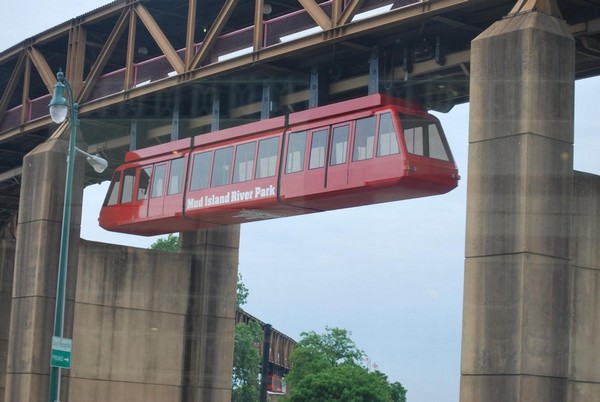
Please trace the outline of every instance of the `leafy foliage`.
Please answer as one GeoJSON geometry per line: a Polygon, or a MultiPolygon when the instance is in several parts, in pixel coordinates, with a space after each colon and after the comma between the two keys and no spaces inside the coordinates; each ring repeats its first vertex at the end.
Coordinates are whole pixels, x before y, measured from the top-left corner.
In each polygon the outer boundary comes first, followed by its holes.
{"type": "Polygon", "coordinates": [[[395,382],[390,384],[392,401],[395,402],[406,402],[406,396],[407,390],[402,386],[400,382],[395,382]]]}
{"type": "Polygon", "coordinates": [[[313,373],[317,373],[336,366],[342,363],[346,363],[358,365],[364,355],[361,350],[357,349],[347,330],[338,328],[330,328],[328,327],[325,334],[318,334],[313,331],[301,333],[302,340],[297,345],[290,358],[293,368],[285,379],[292,384],[313,373]]]}
{"type": "Polygon", "coordinates": [[[258,346],[262,340],[262,328],[257,322],[252,322],[247,324],[239,324],[236,326],[234,340],[234,355],[232,383],[233,387],[232,398],[232,402],[258,402],[260,390],[258,379],[259,372],[260,358],[258,346]]]}
{"type": "Polygon", "coordinates": [[[239,308],[245,304],[247,303],[247,299],[249,295],[249,291],[248,289],[243,282],[243,280],[242,275],[238,273],[237,291],[236,300],[236,307],[239,308]]]}
{"type": "Polygon", "coordinates": [[[150,249],[154,250],[171,252],[175,252],[179,251],[180,247],[179,240],[179,236],[174,234],[170,234],[165,238],[160,238],[150,245],[150,249]]]}
{"type": "Polygon", "coordinates": [[[386,375],[378,371],[371,372],[361,364],[365,356],[364,352],[358,349],[350,337],[350,333],[344,329],[327,327],[325,334],[318,334],[313,331],[301,333],[302,339],[297,345],[290,358],[292,366],[290,373],[286,377],[286,381],[290,384],[291,392],[287,402],[316,402],[327,401],[360,402],[406,402],[406,391],[399,382],[389,383],[386,375]]]}

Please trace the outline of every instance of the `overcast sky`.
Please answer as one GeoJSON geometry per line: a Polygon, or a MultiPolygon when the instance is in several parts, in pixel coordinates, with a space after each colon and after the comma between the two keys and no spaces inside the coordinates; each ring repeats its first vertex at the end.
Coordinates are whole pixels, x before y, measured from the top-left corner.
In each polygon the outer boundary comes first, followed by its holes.
{"type": "MultiPolygon", "coordinates": [[[[251,294],[245,310],[297,340],[301,331],[323,331],[325,326],[336,326],[350,330],[357,345],[367,353],[371,361],[393,381],[400,381],[408,390],[409,402],[457,402],[459,393],[464,254],[468,123],[468,105],[459,105],[447,114],[439,115],[463,178],[458,188],[446,195],[242,225],[239,269],[251,294]]],[[[104,4],[102,0],[55,0],[51,2],[36,0],[5,1],[0,18],[1,29],[0,50],[5,49],[35,34],[104,4]]],[[[597,118],[597,103],[593,99],[600,91],[600,78],[578,82],[576,86],[575,169],[600,174],[598,161],[600,124],[597,118]]],[[[96,224],[99,208],[107,185],[90,186],[85,193],[82,238],[143,247],[148,247],[155,239],[114,234],[102,231],[96,224]]]]}

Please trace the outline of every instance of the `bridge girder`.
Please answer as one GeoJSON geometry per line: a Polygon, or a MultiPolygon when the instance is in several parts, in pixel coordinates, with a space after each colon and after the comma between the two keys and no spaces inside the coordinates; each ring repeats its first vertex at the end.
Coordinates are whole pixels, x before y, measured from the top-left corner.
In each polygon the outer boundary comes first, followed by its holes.
{"type": "MultiPolygon", "coordinates": [[[[311,72],[320,71],[319,88],[321,99],[338,100],[366,93],[374,77],[379,83],[377,88],[416,101],[436,110],[447,111],[454,105],[468,101],[470,41],[492,23],[516,8],[514,0],[388,0],[329,0],[277,1],[265,8],[265,0],[176,0],[168,3],[139,0],[123,0],[113,2],[35,36],[0,53],[0,159],[5,161],[0,173],[5,180],[20,167],[21,157],[50,136],[55,129],[48,116],[46,107],[57,70],[64,67],[80,104],[83,136],[91,152],[100,152],[117,163],[129,148],[132,121],[144,121],[144,137],[138,136],[139,146],[171,140],[174,130],[181,137],[314,105],[311,72]],[[292,38],[277,25],[287,14],[303,20],[295,30],[312,29],[311,33],[292,38]],[[379,50],[377,77],[370,76],[369,59],[375,45],[379,50]],[[263,98],[267,86],[270,102],[278,108],[266,114],[263,98]],[[385,12],[358,20],[356,15],[388,6],[385,12]],[[218,106],[220,121],[214,122],[215,94],[221,94],[218,106]],[[7,154],[4,150],[19,148],[19,153],[7,154]],[[178,123],[174,124],[175,109],[178,123]]],[[[578,1],[556,1],[578,42],[577,73],[579,78],[596,75],[600,69],[600,15],[593,5],[578,1]]],[[[104,180],[110,172],[101,177],[90,171],[86,176],[89,183],[104,180]]],[[[531,2],[522,2],[521,9],[529,7],[531,2]]]]}

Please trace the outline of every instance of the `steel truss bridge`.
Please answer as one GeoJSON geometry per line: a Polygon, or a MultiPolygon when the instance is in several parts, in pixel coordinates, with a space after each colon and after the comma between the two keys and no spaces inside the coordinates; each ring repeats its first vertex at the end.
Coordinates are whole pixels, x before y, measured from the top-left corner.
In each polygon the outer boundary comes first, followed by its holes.
{"type": "MultiPolygon", "coordinates": [[[[532,1],[490,0],[175,0],[169,1],[117,0],[32,37],[0,53],[0,225],[9,235],[18,209],[23,156],[50,137],[60,135],[66,127],[52,124],[47,109],[57,71],[62,68],[73,86],[81,117],[81,146],[118,164],[129,150],[374,92],[384,92],[421,103],[434,110],[445,111],[469,100],[469,43],[481,32],[515,8],[526,7],[532,1]]],[[[577,45],[576,69],[577,79],[600,74],[600,0],[566,0],[557,2],[561,14],[570,26],[577,45]]],[[[110,169],[103,175],[88,171],[85,179],[90,183],[109,179],[110,169]]],[[[549,8],[552,1],[537,1],[549,8]]]]}

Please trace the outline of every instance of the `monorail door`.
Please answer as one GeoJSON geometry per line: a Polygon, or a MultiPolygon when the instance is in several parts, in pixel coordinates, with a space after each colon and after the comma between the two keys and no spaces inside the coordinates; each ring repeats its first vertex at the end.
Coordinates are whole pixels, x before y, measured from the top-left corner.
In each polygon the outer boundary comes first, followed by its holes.
{"type": "Polygon", "coordinates": [[[308,131],[308,141],[309,145],[308,150],[308,164],[305,181],[305,189],[306,195],[317,194],[323,191],[326,185],[326,158],[329,140],[329,127],[322,127],[308,131]]]}
{"type": "Polygon", "coordinates": [[[331,129],[328,155],[327,178],[325,184],[325,188],[330,191],[346,188],[348,183],[348,173],[350,134],[352,131],[351,126],[352,122],[345,122],[345,123],[332,126],[331,129]]]}
{"type": "Polygon", "coordinates": [[[165,189],[166,163],[155,164],[152,178],[151,191],[150,198],[148,202],[148,217],[157,217],[162,216],[163,212],[163,200],[165,189]]]}
{"type": "Polygon", "coordinates": [[[306,173],[305,190],[308,195],[321,193],[345,188],[348,182],[348,157],[350,126],[349,121],[345,123],[331,126],[322,127],[309,131],[308,168],[306,173]]]}

